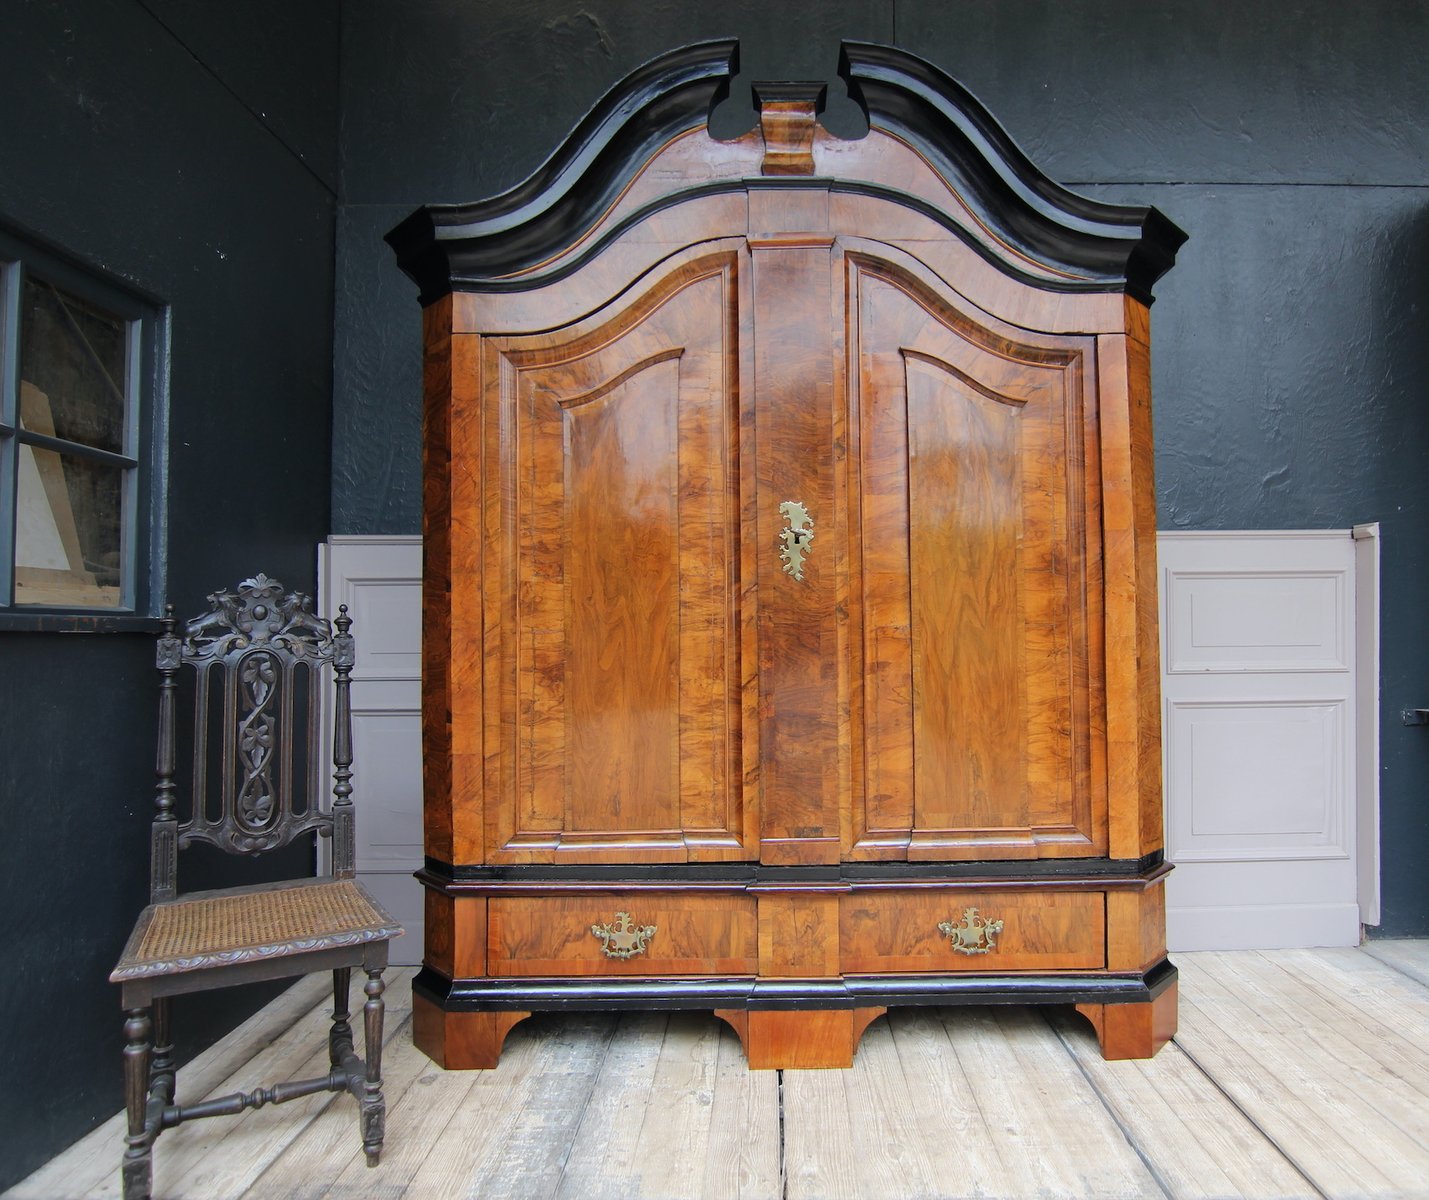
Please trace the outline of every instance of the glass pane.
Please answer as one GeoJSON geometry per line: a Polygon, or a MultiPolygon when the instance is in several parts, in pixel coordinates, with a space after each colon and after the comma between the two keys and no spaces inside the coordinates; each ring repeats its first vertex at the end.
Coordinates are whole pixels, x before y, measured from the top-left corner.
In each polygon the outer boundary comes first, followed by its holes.
{"type": "Polygon", "coordinates": [[[28,430],[117,452],[123,452],[128,321],[27,272],[22,289],[20,333],[20,424],[28,430]]]}
{"type": "Polygon", "coordinates": [[[20,443],[18,467],[15,557],[15,603],[58,606],[117,607],[122,603],[121,586],[122,541],[121,536],[122,490],[125,469],[20,443]]]}

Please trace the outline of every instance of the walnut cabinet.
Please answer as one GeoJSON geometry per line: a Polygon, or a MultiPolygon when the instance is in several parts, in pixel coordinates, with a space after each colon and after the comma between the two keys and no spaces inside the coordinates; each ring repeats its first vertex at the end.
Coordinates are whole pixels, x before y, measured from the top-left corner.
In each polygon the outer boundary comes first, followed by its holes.
{"type": "Polygon", "coordinates": [[[971,95],[924,62],[881,46],[845,45],[843,79],[869,118],[866,136],[842,140],[818,124],[818,87],[757,84],[758,125],[733,141],[712,138],[707,114],[729,86],[732,45],[710,42],[657,59],[616,88],[528,182],[492,201],[421,209],[388,237],[425,304],[424,734],[427,945],[414,996],[417,1043],[447,1067],[493,1066],[512,1024],[544,1007],[714,1009],[737,1029],[753,1067],[847,1066],[863,1028],[890,1004],[1076,1003],[1112,1057],[1150,1056],[1175,1028],[1175,971],[1165,958],[1148,322],[1151,289],[1185,236],[1154,209],[1110,206],[1070,194],[1040,174],[971,95]]]}

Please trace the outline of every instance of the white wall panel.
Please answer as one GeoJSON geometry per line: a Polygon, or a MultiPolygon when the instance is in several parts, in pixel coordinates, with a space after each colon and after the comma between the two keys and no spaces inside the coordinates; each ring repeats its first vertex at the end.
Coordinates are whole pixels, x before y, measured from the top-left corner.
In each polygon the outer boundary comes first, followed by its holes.
{"type": "Polygon", "coordinates": [[[354,742],[360,751],[360,772],[354,780],[363,800],[360,863],[364,871],[411,871],[422,863],[422,776],[420,716],[419,712],[361,711],[353,713],[354,742]]]}
{"type": "Polygon", "coordinates": [[[363,631],[363,639],[359,645],[358,674],[367,679],[421,679],[421,586],[419,580],[405,580],[347,579],[346,589],[351,597],[350,610],[355,626],[363,631]]]}
{"type": "Polygon", "coordinates": [[[1170,808],[1167,852],[1175,862],[1347,857],[1347,783],[1343,753],[1346,731],[1343,701],[1235,701],[1168,702],[1165,728],[1167,785],[1178,802],[1170,808]]]}
{"type": "Polygon", "coordinates": [[[407,935],[394,943],[392,961],[400,966],[420,963],[423,943],[423,895],[412,874],[423,865],[421,701],[421,543],[417,537],[333,537],[319,549],[320,602],[324,616],[335,617],[339,603],[349,607],[358,654],[353,674],[354,798],[357,805],[357,858],[359,879],[404,927],[407,935]]]}
{"type": "Polygon", "coordinates": [[[1167,884],[1168,944],[1175,950],[1357,944],[1361,932],[1356,873],[1357,795],[1356,581],[1354,543],[1347,531],[1163,533],[1160,537],[1164,772],[1168,858],[1177,866],[1167,884]]]}
{"type": "Polygon", "coordinates": [[[1347,583],[1344,573],[1294,574],[1209,573],[1176,570],[1167,575],[1171,592],[1167,606],[1167,673],[1245,671],[1349,671],[1346,637],[1347,583]]]}

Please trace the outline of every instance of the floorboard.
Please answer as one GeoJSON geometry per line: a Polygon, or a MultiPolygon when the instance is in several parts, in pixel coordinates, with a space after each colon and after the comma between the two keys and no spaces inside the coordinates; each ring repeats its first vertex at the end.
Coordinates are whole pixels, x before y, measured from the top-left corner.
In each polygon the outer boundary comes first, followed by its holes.
{"type": "MultiPolygon", "coordinates": [[[[354,1151],[360,1150],[354,1101],[345,1095],[324,1092],[283,1104],[248,1110],[235,1117],[195,1121],[163,1134],[156,1145],[153,1178],[156,1195],[203,1196],[207,1200],[237,1200],[279,1158],[284,1156],[310,1124],[330,1106],[339,1105],[350,1115],[354,1151]]],[[[254,1056],[246,1065],[215,1089],[216,1094],[250,1090],[287,1078],[312,1078],[330,1070],[326,1040],[331,1018],[326,998],[296,1022],[290,1031],[254,1056]]],[[[392,972],[385,999],[384,1046],[391,1045],[410,1018],[412,970],[403,969],[392,972]]],[[[355,1030],[360,1026],[362,994],[360,981],[352,980],[349,1003],[355,1030]]]]}
{"type": "MultiPolygon", "coordinates": [[[[265,1167],[241,1194],[245,1200],[316,1200],[331,1193],[331,1182],[355,1161],[365,1163],[361,1145],[356,1106],[344,1097],[335,1097],[310,1120],[278,1156],[271,1157],[265,1167]]],[[[423,1054],[402,1054],[404,1047],[410,1047],[411,1031],[409,1018],[398,1023],[384,1045],[384,1095],[390,1110],[413,1085],[419,1072],[432,1066],[423,1054]]]]}
{"type": "Polygon", "coordinates": [[[1014,1008],[987,1010],[946,1010],[944,1016],[952,1044],[975,1088],[978,1105],[985,1115],[999,1114],[990,1134],[999,1140],[1003,1163],[1015,1162],[1024,1185],[1001,1193],[1015,1196],[1120,1197],[1153,1197],[1161,1191],[1044,1019],[1035,1009],[1014,1008]]]}
{"type": "MultiPolygon", "coordinates": [[[[747,1070],[740,1040],[723,1020],[710,1015],[719,1032],[718,1055],[710,1113],[710,1134],[702,1176],[702,1195],[709,1200],[761,1200],[782,1195],[781,1161],[780,1072],[747,1070]]],[[[670,1168],[677,1171],[682,1163],[675,1157],[670,1168]]]]}
{"type": "MultiPolygon", "coordinates": [[[[537,1016],[517,1025],[509,1036],[498,1068],[481,1072],[443,1072],[432,1068],[432,1086],[440,1087],[450,1075],[467,1075],[472,1083],[459,1104],[447,1111],[440,1131],[413,1135],[414,1151],[422,1157],[418,1168],[404,1180],[403,1197],[443,1196],[548,1197],[568,1140],[561,1129],[573,1106],[578,1112],[612,1033],[613,1017],[580,1015],[571,1017],[537,1016]]],[[[349,1182],[360,1189],[366,1173],[355,1165],[348,1173],[349,1182]]],[[[419,1111],[405,1110],[420,1121],[425,1098],[414,1093],[410,1098],[419,1111]]]]}
{"type": "MultiPolygon", "coordinates": [[[[262,1049],[287,1034],[297,1019],[326,1002],[330,992],[330,976],[305,976],[218,1042],[178,1069],[177,1085],[181,1098],[201,1098],[218,1093],[224,1081],[240,1069],[262,1049]]],[[[123,1112],[115,1115],[4,1195],[10,1200],[66,1200],[70,1197],[98,1197],[119,1195],[117,1163],[127,1124],[123,1112]]],[[[123,1041],[116,1036],[114,1059],[117,1077],[122,1071],[120,1052],[123,1041]]],[[[174,1003],[174,1020],[184,1020],[184,1006],[180,999],[174,1003]]],[[[116,1007],[114,1028],[119,1031],[121,1014],[116,1007]]]]}
{"type": "Polygon", "coordinates": [[[1429,987],[1429,940],[1410,940],[1391,939],[1367,942],[1362,948],[1363,953],[1388,965],[1422,985],[1429,987]]]}
{"type": "MultiPolygon", "coordinates": [[[[654,1110],[669,1099],[656,1094],[656,1080],[671,1020],[669,1013],[625,1013],[611,1040],[577,1126],[555,1195],[562,1200],[616,1200],[647,1196],[646,1176],[653,1158],[669,1151],[668,1145],[659,1139],[660,1120],[654,1110]]],[[[674,1102],[683,1110],[698,1102],[686,1095],[674,1102]]],[[[681,1149],[682,1166],[688,1171],[692,1158],[681,1149]]],[[[676,1035],[688,1031],[688,1025],[680,1023],[676,1035]]]]}
{"type": "Polygon", "coordinates": [[[1163,1192],[1180,1200],[1210,1200],[1217,1197],[1276,1198],[1318,1196],[1316,1189],[1215,1083],[1203,1073],[1174,1041],[1151,1060],[1105,1062],[1088,1023],[1070,1009],[1047,1012],[1051,1025],[1129,1141],[1153,1171],[1163,1192]]]}
{"type": "Polygon", "coordinates": [[[1339,1197],[1397,1197],[1423,1195],[1429,1175],[1429,1147],[1404,1128],[1408,1114],[1393,1082],[1350,1030],[1309,1003],[1306,992],[1262,953],[1182,955],[1181,974],[1187,979],[1179,1043],[1324,1194],[1339,1197]]]}
{"type": "MultiPolygon", "coordinates": [[[[539,1014],[513,1029],[497,1070],[445,1073],[410,1042],[410,971],[395,972],[389,989],[384,1059],[389,1135],[380,1167],[366,1168],[351,1100],[327,1094],[169,1131],[156,1145],[156,1195],[167,1200],[948,1200],[965,1197],[1015,1198],[1429,1197],[1429,942],[1378,942],[1363,949],[1183,954],[1179,1035],[1154,1061],[1105,1063],[1087,1023],[1069,1009],[896,1009],[870,1026],[850,1071],[750,1072],[729,1026],[707,1013],[539,1014]]],[[[293,988],[179,1073],[185,1098],[245,1089],[325,1068],[326,987],[320,977],[293,988]]],[[[123,1127],[118,1115],[5,1195],[16,1200],[65,1200],[117,1196],[123,1127]]]]}
{"type": "MultiPolygon", "coordinates": [[[[320,1197],[363,1198],[367,1200],[396,1200],[408,1194],[410,1182],[432,1156],[434,1146],[458,1113],[468,1110],[471,1094],[480,1077],[475,1072],[441,1072],[409,1042],[397,1052],[417,1069],[418,1075],[404,1093],[389,1103],[386,1122],[387,1135],[379,1167],[369,1169],[360,1155],[352,1155],[320,1197]]],[[[510,1082],[521,1075],[533,1048],[513,1045],[509,1058],[502,1060],[502,1075],[510,1082]]],[[[270,1168],[269,1179],[276,1184],[280,1172],[270,1168]]]]}

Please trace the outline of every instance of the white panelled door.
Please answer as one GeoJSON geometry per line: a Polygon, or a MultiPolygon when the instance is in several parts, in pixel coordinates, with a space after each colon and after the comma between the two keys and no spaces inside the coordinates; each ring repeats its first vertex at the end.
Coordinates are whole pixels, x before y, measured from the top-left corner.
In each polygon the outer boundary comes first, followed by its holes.
{"type": "Polygon", "coordinates": [[[354,800],[357,806],[357,862],[360,881],[407,931],[392,946],[392,962],[400,966],[421,963],[423,942],[423,893],[412,873],[423,865],[421,725],[421,543],[418,537],[335,536],[319,549],[320,608],[324,617],[335,618],[340,604],[348,604],[357,648],[352,691],[354,754],[354,800]]]}
{"type": "Polygon", "coordinates": [[[1177,865],[1167,884],[1168,944],[1174,950],[1356,945],[1361,932],[1356,865],[1356,730],[1355,544],[1349,530],[1277,533],[1247,532],[1162,533],[1159,539],[1167,857],[1177,865]]]}

